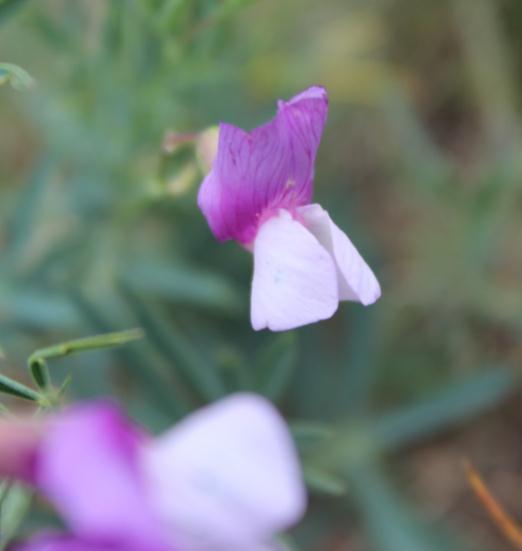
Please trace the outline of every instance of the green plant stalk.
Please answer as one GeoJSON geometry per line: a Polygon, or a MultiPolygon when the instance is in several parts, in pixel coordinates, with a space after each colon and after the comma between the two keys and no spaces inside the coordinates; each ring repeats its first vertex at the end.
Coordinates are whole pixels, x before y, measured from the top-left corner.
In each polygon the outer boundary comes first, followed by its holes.
{"type": "Polygon", "coordinates": [[[143,331],[138,328],[119,332],[115,332],[73,340],[58,344],[35,351],[28,359],[28,367],[35,382],[40,389],[47,390],[51,387],[51,379],[47,364],[47,360],[59,358],[69,355],[85,351],[120,346],[141,339],[144,335],[143,331]]]}
{"type": "Polygon", "coordinates": [[[38,392],[31,388],[4,375],[0,374],[0,391],[23,399],[32,401],[37,402],[41,402],[42,396],[38,392]]]}
{"type": "Polygon", "coordinates": [[[30,357],[28,361],[29,363],[41,360],[47,360],[61,357],[80,352],[89,350],[119,346],[138,340],[144,337],[144,333],[141,329],[138,328],[129,330],[98,335],[69,341],[41,349],[34,352],[30,357]]]}

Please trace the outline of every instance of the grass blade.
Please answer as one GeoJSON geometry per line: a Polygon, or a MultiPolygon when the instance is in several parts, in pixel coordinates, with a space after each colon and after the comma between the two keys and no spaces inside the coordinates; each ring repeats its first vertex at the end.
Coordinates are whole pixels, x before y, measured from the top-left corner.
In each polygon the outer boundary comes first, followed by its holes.
{"type": "Polygon", "coordinates": [[[4,375],[0,374],[0,392],[13,396],[27,400],[37,402],[39,401],[41,397],[38,392],[23,384],[8,377],[4,375]]]}
{"type": "Polygon", "coordinates": [[[217,373],[214,365],[210,364],[188,340],[183,337],[178,329],[172,327],[172,323],[165,320],[157,311],[152,309],[142,301],[138,295],[126,285],[121,284],[121,292],[140,323],[146,331],[148,337],[165,359],[171,364],[175,366],[186,383],[201,398],[206,401],[212,401],[221,397],[227,393],[224,385],[217,373]]]}

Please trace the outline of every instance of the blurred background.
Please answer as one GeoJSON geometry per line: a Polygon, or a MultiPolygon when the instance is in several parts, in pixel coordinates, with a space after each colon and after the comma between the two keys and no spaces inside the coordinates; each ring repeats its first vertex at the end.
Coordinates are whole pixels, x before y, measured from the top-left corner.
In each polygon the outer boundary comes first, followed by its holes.
{"type": "MultiPolygon", "coordinates": [[[[291,425],[303,460],[312,498],[307,518],[288,538],[289,548],[332,551],[510,550],[468,488],[461,462],[469,457],[514,518],[522,518],[522,418],[519,405],[522,352],[522,180],[521,134],[522,4],[519,0],[123,0],[0,0],[0,62],[13,63],[28,71],[35,83],[28,87],[3,67],[5,85],[0,87],[0,371],[28,384],[26,358],[37,348],[72,338],[140,326],[147,339],[109,352],[93,352],[50,362],[56,382],[73,373],[67,399],[112,395],[139,421],[156,432],[203,403],[238,389],[256,390],[276,401],[291,425]],[[253,333],[248,320],[251,256],[233,243],[217,244],[194,201],[213,135],[199,133],[223,120],[251,129],[274,115],[276,102],[318,82],[328,87],[331,108],[316,167],[316,197],[359,248],[381,281],[384,297],[370,309],[346,303],[332,320],[284,334],[253,333]]],[[[32,530],[48,513],[35,510],[23,530],[32,530]]]]}

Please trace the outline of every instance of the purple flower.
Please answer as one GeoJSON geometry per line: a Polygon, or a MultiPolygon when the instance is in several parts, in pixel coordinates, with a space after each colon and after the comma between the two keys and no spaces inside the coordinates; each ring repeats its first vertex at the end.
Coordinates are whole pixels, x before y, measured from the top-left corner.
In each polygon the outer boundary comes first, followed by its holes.
{"type": "Polygon", "coordinates": [[[350,300],[369,305],[380,297],[380,288],[375,276],[348,238],[332,221],[326,211],[316,204],[310,204],[313,192],[314,163],[327,113],[328,103],[326,91],[323,87],[311,87],[288,101],[279,101],[277,116],[268,123],[249,132],[228,124],[220,124],[218,152],[210,172],[203,181],[199,192],[198,203],[217,239],[222,241],[234,239],[253,252],[254,262],[251,302],[251,321],[254,329],[286,330],[332,317],[340,300],[350,300]]]}
{"type": "Polygon", "coordinates": [[[256,551],[274,549],[270,541],[273,536],[297,522],[305,511],[306,497],[296,453],[286,425],[271,404],[262,398],[248,394],[237,394],[196,412],[158,438],[151,438],[132,424],[111,404],[99,403],[75,407],[54,420],[39,445],[31,478],[33,483],[55,506],[71,530],[71,535],[47,534],[19,547],[17,551],[256,551]]]}

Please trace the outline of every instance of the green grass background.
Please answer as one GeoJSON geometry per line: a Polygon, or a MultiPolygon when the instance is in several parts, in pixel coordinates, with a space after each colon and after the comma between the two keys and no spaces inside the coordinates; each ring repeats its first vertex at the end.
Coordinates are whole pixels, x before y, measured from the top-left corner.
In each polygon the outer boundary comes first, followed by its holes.
{"type": "MultiPolygon", "coordinates": [[[[141,423],[159,431],[200,405],[241,388],[261,392],[276,402],[292,425],[313,497],[306,519],[292,534],[288,545],[309,551],[509,550],[468,492],[460,461],[465,455],[474,460],[515,516],[522,516],[520,381],[522,310],[522,137],[520,121],[522,4],[517,0],[0,0],[0,60],[24,67],[35,81],[29,90],[0,86],[0,337],[2,372],[27,383],[26,359],[34,349],[72,338],[141,326],[148,338],[115,351],[90,352],[50,363],[56,382],[73,373],[68,399],[112,395],[141,423]],[[203,171],[191,143],[167,155],[161,147],[166,130],[192,134],[225,120],[251,129],[273,115],[276,101],[315,83],[328,87],[331,108],[316,166],[316,199],[325,206],[370,262],[383,287],[383,298],[373,307],[345,304],[332,320],[285,334],[253,333],[248,318],[251,257],[234,243],[215,242],[194,200],[203,171]]],[[[45,507],[35,509],[24,530],[30,530],[47,520],[45,507]]]]}

